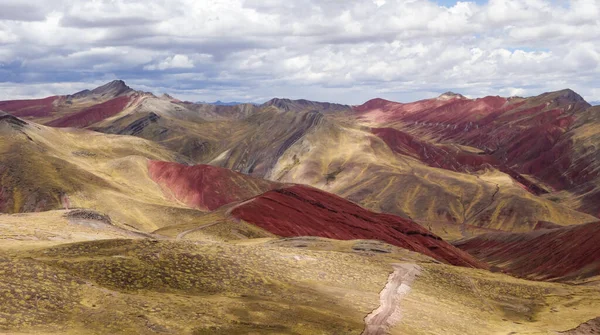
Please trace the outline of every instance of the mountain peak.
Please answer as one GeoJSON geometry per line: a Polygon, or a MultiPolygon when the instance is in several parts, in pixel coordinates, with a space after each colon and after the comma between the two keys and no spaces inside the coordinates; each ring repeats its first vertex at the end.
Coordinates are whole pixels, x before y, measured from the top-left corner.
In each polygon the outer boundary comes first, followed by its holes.
{"type": "Polygon", "coordinates": [[[96,88],[91,91],[92,94],[106,95],[110,94],[115,96],[123,94],[128,92],[132,90],[129,86],[127,86],[123,80],[114,80],[96,88]]]}
{"type": "Polygon", "coordinates": [[[180,101],[180,100],[174,97],[169,94],[165,93],[163,93],[160,98],[162,99],[174,101],[180,101]]]}
{"type": "Polygon", "coordinates": [[[272,106],[282,111],[287,111],[285,112],[294,111],[298,112],[303,111],[316,111],[324,113],[334,113],[339,112],[350,109],[350,106],[336,103],[322,102],[303,99],[274,98],[273,98],[261,105],[264,107],[272,106]]]}
{"type": "Polygon", "coordinates": [[[540,95],[537,97],[544,100],[553,101],[559,104],[565,104],[563,105],[571,104],[575,104],[577,109],[583,109],[587,108],[591,106],[583,97],[571,89],[567,88],[565,89],[551,92],[547,92],[540,95]]]}
{"type": "Polygon", "coordinates": [[[392,101],[381,98],[374,98],[372,99],[367,101],[366,103],[373,103],[375,104],[388,103],[394,102],[392,101]]]}
{"type": "Polygon", "coordinates": [[[440,95],[437,99],[440,100],[448,100],[456,98],[461,99],[467,99],[463,95],[449,91],[440,95]]]}
{"type": "Polygon", "coordinates": [[[383,108],[385,106],[389,104],[399,104],[399,103],[380,98],[376,98],[369,100],[361,105],[353,107],[358,111],[366,111],[370,110],[383,108]]]}
{"type": "Polygon", "coordinates": [[[1,110],[0,111],[0,124],[5,123],[13,127],[14,128],[21,128],[28,123],[24,121],[19,118],[12,115],[1,110]]]}
{"type": "Polygon", "coordinates": [[[573,90],[569,88],[567,88],[556,92],[560,94],[560,97],[563,97],[571,100],[578,101],[585,101],[583,97],[573,90]]]}

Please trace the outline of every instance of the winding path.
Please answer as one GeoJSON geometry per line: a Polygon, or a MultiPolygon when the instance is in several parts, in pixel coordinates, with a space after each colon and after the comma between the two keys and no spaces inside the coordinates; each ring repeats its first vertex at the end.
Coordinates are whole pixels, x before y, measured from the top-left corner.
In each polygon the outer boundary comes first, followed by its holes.
{"type": "Polygon", "coordinates": [[[393,264],[394,272],[389,275],[386,285],[380,293],[380,306],[365,317],[365,328],[361,335],[385,335],[395,322],[399,321],[401,317],[399,304],[401,300],[410,290],[410,285],[421,271],[421,267],[415,264],[409,263],[393,264]]]}

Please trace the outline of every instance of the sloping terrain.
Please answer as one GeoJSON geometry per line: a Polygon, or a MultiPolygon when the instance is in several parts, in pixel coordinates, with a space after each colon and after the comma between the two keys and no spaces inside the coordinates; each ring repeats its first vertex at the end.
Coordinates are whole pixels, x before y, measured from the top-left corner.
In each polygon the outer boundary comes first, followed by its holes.
{"type": "Polygon", "coordinates": [[[597,149],[600,138],[600,107],[595,106],[577,114],[577,118],[572,126],[561,138],[551,150],[542,153],[539,158],[524,167],[530,171],[538,171],[537,175],[558,190],[565,190],[558,194],[556,198],[582,211],[600,217],[600,153],[597,149]]]}
{"type": "Polygon", "coordinates": [[[150,96],[144,96],[132,109],[94,125],[92,129],[112,134],[133,135],[157,142],[188,157],[196,163],[205,163],[215,158],[236,144],[250,137],[251,125],[242,121],[252,115],[259,109],[255,106],[248,104],[244,105],[228,106],[201,105],[150,96]]]}
{"type": "MultiPolygon", "coordinates": [[[[132,135],[153,141],[186,157],[190,162],[220,166],[254,176],[280,182],[308,184],[339,195],[374,210],[409,217],[447,238],[461,238],[484,230],[531,231],[538,221],[548,221],[563,225],[591,222],[594,218],[568,208],[583,208],[584,199],[570,193],[560,197],[550,194],[552,187],[517,169],[501,155],[489,151],[489,143],[478,149],[471,146],[470,136],[480,137],[477,133],[479,124],[494,128],[509,121],[508,130],[514,133],[513,127],[523,129],[563,116],[556,111],[568,103],[573,112],[587,106],[572,93],[559,92],[531,99],[505,99],[499,97],[471,100],[458,95],[446,94],[439,98],[410,104],[401,104],[380,100],[374,100],[353,109],[349,106],[300,100],[274,99],[261,106],[247,105],[219,106],[182,102],[170,96],[157,97],[152,94],[125,89],[124,93],[119,91],[120,82],[113,82],[95,90],[72,95],[86,100],[98,92],[112,92],[107,96],[136,97],[125,109],[111,108],[111,113],[94,112],[95,106],[78,113],[63,111],[63,119],[52,121],[114,134],[132,135]],[[385,123],[385,127],[369,129],[361,126],[350,116],[359,117],[358,123],[385,123]],[[433,126],[428,123],[441,115],[448,118],[442,126],[433,126]],[[435,138],[450,142],[431,142],[435,138]]],[[[114,100],[98,104],[100,111],[103,104],[112,104],[114,100]]],[[[593,199],[594,194],[588,193],[585,199],[593,199]]]]}
{"type": "Polygon", "coordinates": [[[275,98],[270,100],[263,104],[263,106],[273,106],[279,109],[284,111],[301,112],[307,112],[314,111],[326,114],[332,113],[336,113],[351,112],[351,106],[347,105],[324,102],[317,102],[303,99],[297,100],[275,98]]]}
{"type": "Polygon", "coordinates": [[[308,184],[336,194],[376,211],[385,212],[407,217],[431,227],[436,234],[452,238],[461,237],[449,231],[452,226],[461,225],[465,236],[468,226],[511,231],[530,231],[540,219],[566,225],[593,221],[594,218],[547,199],[539,197],[529,188],[508,175],[495,169],[482,170],[475,172],[475,168],[465,169],[456,172],[429,166],[412,155],[395,152],[393,142],[387,143],[367,130],[341,125],[326,119],[290,147],[277,162],[266,178],[283,182],[308,184]]]}
{"type": "Polygon", "coordinates": [[[432,264],[423,264],[421,274],[412,282],[410,292],[401,300],[402,321],[390,330],[391,334],[550,334],[574,328],[581,324],[579,320],[589,316],[584,322],[597,317],[598,310],[596,297],[598,286],[579,286],[521,280],[498,273],[432,264]]]}
{"type": "Polygon", "coordinates": [[[71,127],[84,128],[116,114],[122,111],[126,107],[129,102],[129,97],[123,96],[111,100],[91,106],[80,111],[54,120],[45,124],[55,127],[71,127]]]}
{"type": "Polygon", "coordinates": [[[434,99],[405,104],[375,99],[355,108],[355,115],[362,123],[388,127],[374,130],[377,135],[394,144],[398,153],[408,152],[433,166],[454,170],[478,168],[491,165],[508,174],[536,194],[542,194],[563,191],[567,193],[547,197],[559,200],[572,207],[596,216],[600,213],[597,188],[599,168],[597,164],[595,145],[599,140],[596,135],[598,112],[597,107],[592,107],[573,91],[563,90],[529,98],[511,98],[489,97],[473,100],[457,95],[446,94],[434,99]],[[478,151],[476,156],[466,150],[456,150],[456,144],[473,148],[478,151]]]}
{"type": "Polygon", "coordinates": [[[248,176],[227,169],[206,165],[188,166],[171,162],[149,161],[148,170],[151,178],[165,189],[171,192],[176,199],[191,207],[203,210],[213,210],[230,203],[248,199],[270,190],[281,186],[280,184],[248,176]]]}
{"type": "MultiPolygon", "coordinates": [[[[197,163],[208,163],[225,167],[260,177],[264,176],[286,150],[309,130],[317,126],[322,121],[323,115],[317,112],[284,113],[271,106],[260,110],[255,107],[242,105],[234,106],[200,106],[188,104],[180,113],[166,112],[168,106],[164,106],[161,111],[146,108],[146,104],[142,103],[134,113],[124,115],[114,120],[107,120],[93,129],[108,133],[134,135],[155,141],[190,158],[197,163]],[[219,116],[215,116],[214,108],[224,109],[219,116]]],[[[156,99],[150,98],[143,101],[153,101],[156,99]]]]}
{"type": "Polygon", "coordinates": [[[264,177],[283,154],[296,142],[313,129],[319,127],[323,120],[323,114],[316,112],[303,112],[299,113],[287,112],[282,112],[274,108],[270,107],[252,115],[243,121],[246,131],[241,140],[232,144],[210,163],[254,175],[258,177],[264,177]]]}
{"type": "Polygon", "coordinates": [[[20,250],[51,246],[69,243],[110,239],[136,239],[152,237],[152,235],[127,227],[120,227],[108,216],[89,209],[71,209],[67,210],[53,210],[41,212],[6,215],[0,215],[0,249],[13,250],[20,250]]]}
{"type": "Polygon", "coordinates": [[[475,173],[480,170],[491,169],[495,168],[511,177],[514,181],[531,193],[541,195],[549,193],[548,190],[538,185],[533,181],[520,174],[493,156],[477,150],[470,148],[454,144],[436,145],[394,128],[373,128],[371,132],[386,142],[387,145],[396,153],[413,157],[430,166],[460,172],[475,173]]]}
{"type": "Polygon", "coordinates": [[[119,226],[151,231],[170,221],[166,218],[175,216],[186,222],[202,214],[168,198],[148,174],[148,159],[171,161],[185,161],[184,157],[178,155],[152,142],[129,136],[111,136],[85,130],[72,130],[56,129],[21,120],[12,116],[0,116],[0,179],[0,210],[4,213],[20,213],[79,207],[92,208],[110,215],[119,226]]]}
{"type": "Polygon", "coordinates": [[[230,221],[249,223],[275,235],[285,237],[308,236],[318,236],[342,240],[363,239],[381,240],[390,244],[426,255],[450,264],[483,268],[487,266],[476,261],[469,255],[460,251],[419,225],[407,219],[387,214],[374,213],[338,196],[310,187],[299,185],[290,185],[286,186],[253,178],[226,169],[200,165],[188,167],[172,163],[158,162],[151,161],[149,167],[152,178],[173,192],[175,197],[191,206],[206,209],[215,209],[227,204],[222,210],[209,214],[196,224],[176,225],[158,230],[154,233],[179,238],[191,238],[190,233],[201,230],[220,229],[240,230],[230,221]],[[220,194],[224,190],[229,190],[224,194],[220,194]]]}
{"type": "Polygon", "coordinates": [[[200,245],[187,242],[121,239],[68,244],[18,254],[10,252],[1,252],[0,289],[3,303],[0,312],[0,330],[7,331],[82,334],[108,333],[115,334],[145,333],[236,334],[260,333],[266,334],[358,333],[363,326],[362,316],[376,305],[379,287],[387,275],[386,262],[350,253],[326,253],[258,246],[239,246],[221,243],[200,245]]]}
{"type": "Polygon", "coordinates": [[[57,96],[54,96],[41,99],[24,100],[2,101],[0,103],[0,110],[9,112],[13,115],[19,117],[42,117],[51,115],[54,108],[54,101],[59,98],[57,96]]]}
{"type": "Polygon", "coordinates": [[[571,329],[595,317],[600,301],[597,288],[527,281],[485,271],[437,264],[400,249],[388,248],[386,253],[362,251],[353,247],[367,245],[366,241],[337,241],[312,238],[302,241],[303,247],[295,247],[285,240],[272,240],[241,244],[217,242],[164,241],[148,239],[118,239],[72,243],[26,249],[28,242],[21,241],[21,248],[4,249],[0,242],[0,296],[0,330],[4,332],[76,334],[182,333],[195,334],[360,334],[365,326],[364,318],[380,305],[379,293],[384,289],[393,264],[400,262],[418,264],[422,271],[412,282],[410,291],[399,300],[403,318],[390,324],[390,334],[429,334],[433,333],[472,334],[510,332],[530,334],[549,333],[571,329]]]}
{"type": "Polygon", "coordinates": [[[121,80],[115,80],[92,90],[85,90],[71,95],[61,96],[54,96],[42,99],[10,101],[0,101],[0,109],[15,116],[40,123],[58,127],[74,127],[83,128],[116,114],[122,111],[137,99],[145,94],[134,91],[121,80]]]}
{"type": "Polygon", "coordinates": [[[416,223],[393,215],[374,213],[337,196],[309,187],[297,185],[268,192],[234,207],[229,211],[233,217],[258,226],[277,235],[286,237],[297,236],[319,236],[343,240],[354,239],[370,239],[381,240],[396,246],[421,253],[445,262],[455,265],[478,267],[486,267],[481,263],[474,261],[468,254],[460,252],[444,241],[416,223]]]}
{"type": "Polygon", "coordinates": [[[581,280],[600,275],[600,222],[566,227],[547,229],[542,229],[526,233],[487,233],[468,239],[455,242],[456,246],[468,252],[483,261],[500,268],[508,273],[529,279],[569,281],[581,280]]]}
{"type": "MultiPolygon", "coordinates": [[[[28,123],[7,115],[6,127],[20,134],[5,141],[7,155],[14,155],[4,171],[3,206],[5,212],[32,212],[60,208],[93,206],[125,225],[148,231],[166,224],[157,222],[177,210],[188,220],[198,220],[202,213],[186,213],[186,209],[177,209],[177,200],[188,206],[208,211],[230,203],[249,199],[264,192],[281,187],[279,184],[246,176],[226,169],[204,165],[190,166],[144,159],[143,157],[162,157],[172,160],[179,159],[176,155],[142,140],[129,137],[113,137],[96,133],[96,142],[88,131],[63,131],[28,123]],[[171,213],[156,213],[167,206],[172,206],[171,213]],[[123,148],[134,142],[141,142],[130,149],[123,148]],[[97,152],[99,143],[104,153],[97,152]],[[144,198],[137,195],[144,189],[144,198]],[[146,223],[140,226],[143,217],[146,223]],[[41,176],[41,183],[36,180],[41,176]]],[[[426,254],[449,263],[484,267],[412,221],[389,215],[372,213],[346,200],[315,189],[292,186],[280,191],[272,191],[234,207],[230,212],[232,216],[262,228],[277,235],[286,236],[310,235],[348,239],[370,238],[383,240],[395,245],[426,254]],[[282,195],[283,207],[274,210],[272,205],[261,203],[277,194],[282,195]],[[284,207],[297,208],[292,218],[284,207]]]]}

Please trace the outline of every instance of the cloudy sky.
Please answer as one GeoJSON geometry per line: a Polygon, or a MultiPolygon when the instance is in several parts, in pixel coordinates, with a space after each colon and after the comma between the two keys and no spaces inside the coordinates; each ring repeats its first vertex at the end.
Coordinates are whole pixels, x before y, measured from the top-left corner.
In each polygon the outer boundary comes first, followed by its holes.
{"type": "Polygon", "coordinates": [[[233,100],[261,102],[276,96],[358,104],[374,97],[408,101],[435,96],[447,90],[474,97],[489,95],[531,95],[570,87],[590,101],[600,100],[600,0],[483,0],[466,2],[447,0],[105,0],[84,1],[64,0],[0,0],[0,99],[13,99],[72,93],[117,78],[125,80],[133,88],[171,95],[193,101],[233,100]]]}

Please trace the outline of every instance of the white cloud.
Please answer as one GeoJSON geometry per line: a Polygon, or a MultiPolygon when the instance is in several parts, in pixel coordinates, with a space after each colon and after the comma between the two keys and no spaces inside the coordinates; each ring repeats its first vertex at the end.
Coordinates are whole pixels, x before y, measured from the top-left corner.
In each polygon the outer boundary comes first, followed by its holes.
{"type": "Polygon", "coordinates": [[[194,63],[185,55],[176,54],[178,55],[171,56],[158,63],[159,64],[148,65],[143,68],[146,70],[156,70],[179,69],[188,69],[194,67],[194,63]]]}
{"type": "Polygon", "coordinates": [[[146,90],[169,91],[187,97],[200,94],[195,100],[254,100],[277,96],[357,103],[379,95],[389,99],[412,100],[451,90],[471,96],[491,94],[521,95],[571,87],[591,100],[599,100],[600,74],[600,2],[593,0],[556,1],[552,0],[491,0],[486,4],[464,1],[445,7],[429,0],[359,0],[353,1],[279,0],[146,0],[77,1],[57,0],[49,4],[33,0],[5,0],[0,2],[0,82],[5,94],[40,96],[47,94],[41,87],[69,87],[67,83],[97,82],[108,75],[119,77],[146,90]],[[53,82],[66,83],[62,86],[43,84],[53,82]]]}

